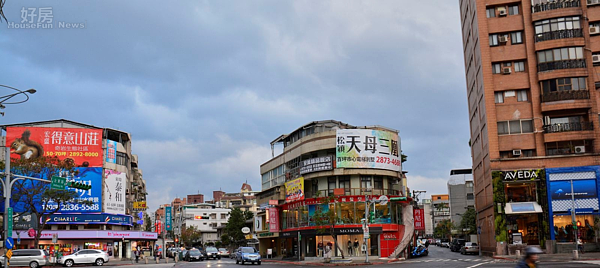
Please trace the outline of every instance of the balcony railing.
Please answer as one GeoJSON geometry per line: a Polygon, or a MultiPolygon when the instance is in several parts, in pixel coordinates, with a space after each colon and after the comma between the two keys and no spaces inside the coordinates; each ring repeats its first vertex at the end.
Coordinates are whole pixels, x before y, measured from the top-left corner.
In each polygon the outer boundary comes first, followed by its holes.
{"type": "Polygon", "coordinates": [[[579,68],[586,68],[586,63],[584,59],[577,59],[573,60],[567,60],[548,62],[540,63],[539,62],[537,66],[538,72],[542,72],[547,71],[564,69],[579,68]]]}
{"type": "Polygon", "coordinates": [[[583,37],[583,30],[581,29],[566,29],[564,30],[560,30],[548,32],[545,32],[540,34],[536,34],[535,38],[535,42],[540,42],[544,41],[560,39],[573,38],[583,37]]]}
{"type": "Polygon", "coordinates": [[[569,90],[567,91],[560,91],[545,93],[541,96],[542,100],[542,102],[549,102],[567,100],[584,99],[588,99],[590,98],[589,91],[585,90],[569,90]]]}
{"type": "MultiPolygon", "coordinates": [[[[344,195],[349,196],[353,196],[362,195],[360,196],[369,195],[392,195],[397,196],[401,195],[399,190],[389,189],[370,189],[370,190],[363,188],[345,188],[344,191],[344,195]]],[[[330,190],[319,190],[319,196],[321,197],[330,196],[334,195],[333,191],[335,191],[332,189],[330,190]]],[[[312,193],[312,197],[311,195],[310,198],[314,198],[317,197],[317,193],[312,193]]]]}
{"type": "Polygon", "coordinates": [[[562,123],[558,124],[544,125],[543,128],[545,133],[556,133],[561,132],[580,131],[584,131],[593,130],[593,123],[591,122],[577,122],[575,123],[562,123]]]}
{"type": "Polygon", "coordinates": [[[566,8],[577,7],[581,7],[580,0],[557,0],[555,1],[550,1],[545,3],[537,4],[532,6],[532,13],[540,12],[559,9],[566,8]]]}
{"type": "Polygon", "coordinates": [[[567,148],[546,149],[546,155],[550,156],[557,155],[579,154],[587,152],[591,152],[593,151],[592,149],[594,148],[588,148],[588,146],[576,146],[571,148],[567,147],[567,148]],[[582,151],[578,151],[577,152],[578,148],[574,148],[576,147],[582,147],[586,148],[582,151]]]}

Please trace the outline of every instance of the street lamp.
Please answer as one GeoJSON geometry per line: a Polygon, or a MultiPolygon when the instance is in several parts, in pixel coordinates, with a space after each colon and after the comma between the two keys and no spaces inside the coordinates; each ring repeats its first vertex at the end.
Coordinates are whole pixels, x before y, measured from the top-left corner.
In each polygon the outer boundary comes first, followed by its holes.
{"type": "MultiPolygon", "coordinates": [[[[16,88],[4,85],[0,85],[0,87],[2,87],[14,90],[17,92],[3,96],[0,96],[0,109],[4,109],[5,108],[5,104],[18,104],[23,103],[29,100],[29,95],[27,94],[32,94],[36,93],[36,90],[32,88],[24,91],[21,90],[16,88]],[[20,101],[8,102],[7,101],[20,94],[23,94],[25,97],[25,99],[20,101]]],[[[4,114],[3,111],[2,113],[0,113],[3,117],[4,114]]]]}

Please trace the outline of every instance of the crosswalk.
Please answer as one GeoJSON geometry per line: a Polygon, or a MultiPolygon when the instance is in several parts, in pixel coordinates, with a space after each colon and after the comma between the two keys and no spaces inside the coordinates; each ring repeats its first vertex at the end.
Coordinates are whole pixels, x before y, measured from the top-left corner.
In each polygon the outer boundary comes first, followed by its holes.
{"type": "Polygon", "coordinates": [[[419,263],[438,262],[480,262],[491,261],[488,259],[481,259],[477,258],[471,259],[449,259],[439,258],[431,259],[427,258],[429,259],[420,259],[410,260],[395,262],[393,263],[419,263]]]}
{"type": "Polygon", "coordinates": [[[600,266],[600,260],[591,260],[587,261],[571,261],[575,263],[591,264],[598,265],[600,266]]]}

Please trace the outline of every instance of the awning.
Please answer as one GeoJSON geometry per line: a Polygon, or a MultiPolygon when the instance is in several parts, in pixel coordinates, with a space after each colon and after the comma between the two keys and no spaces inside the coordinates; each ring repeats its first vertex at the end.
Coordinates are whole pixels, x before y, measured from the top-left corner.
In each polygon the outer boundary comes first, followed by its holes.
{"type": "Polygon", "coordinates": [[[536,202],[518,202],[514,203],[507,203],[505,207],[505,214],[509,215],[512,214],[519,214],[538,213],[542,213],[543,211],[541,206],[536,202]]]}

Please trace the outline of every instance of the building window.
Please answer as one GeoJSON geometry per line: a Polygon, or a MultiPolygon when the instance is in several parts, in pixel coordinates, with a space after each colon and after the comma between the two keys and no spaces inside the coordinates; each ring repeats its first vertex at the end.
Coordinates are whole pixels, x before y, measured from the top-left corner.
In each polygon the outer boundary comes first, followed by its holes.
{"type": "Polygon", "coordinates": [[[528,101],[528,90],[524,89],[522,90],[517,90],[517,101],[521,102],[528,101]]]}
{"type": "Polygon", "coordinates": [[[581,29],[580,17],[574,16],[576,17],[567,17],[551,19],[534,22],[535,31],[536,37],[541,37],[543,33],[546,33],[558,31],[576,29],[581,29]]]}
{"type": "Polygon", "coordinates": [[[518,15],[519,13],[519,6],[517,5],[512,5],[514,6],[509,6],[508,9],[508,14],[511,15],[518,15]]]}
{"type": "Polygon", "coordinates": [[[335,187],[336,188],[337,188],[336,181],[336,177],[328,177],[328,193],[329,195],[333,195],[335,187]]]}
{"type": "Polygon", "coordinates": [[[532,133],[533,131],[533,120],[510,120],[512,121],[507,121],[497,122],[498,130],[498,135],[517,134],[528,133],[532,133]]]}
{"type": "Polygon", "coordinates": [[[360,177],[361,181],[361,188],[364,190],[368,189],[372,189],[372,177],[370,176],[362,176],[360,177]]]}
{"type": "Polygon", "coordinates": [[[128,158],[126,153],[118,152],[116,154],[116,164],[118,165],[127,166],[127,160],[128,158]]]}
{"type": "Polygon", "coordinates": [[[542,51],[538,51],[537,54],[538,63],[552,62],[559,61],[572,60],[579,59],[583,59],[583,47],[566,47],[568,48],[563,48],[551,49],[542,51]]]}
{"type": "Polygon", "coordinates": [[[486,10],[486,14],[487,18],[491,18],[496,17],[496,12],[495,8],[491,7],[493,8],[487,8],[486,10]]]}
{"type": "Polygon", "coordinates": [[[500,74],[502,70],[501,70],[502,68],[500,63],[495,63],[493,64],[492,65],[492,73],[495,74],[500,74]]]}
{"type": "Polygon", "coordinates": [[[467,200],[474,200],[474,194],[472,193],[467,193],[467,200]]]}
{"type": "Polygon", "coordinates": [[[226,219],[227,218],[227,214],[219,214],[221,215],[220,218],[222,219],[226,219]]]}
{"type": "Polygon", "coordinates": [[[558,91],[579,90],[586,90],[586,77],[574,77],[572,78],[564,78],[545,80],[541,82],[543,91],[543,93],[549,93],[558,91]]]}
{"type": "Polygon", "coordinates": [[[339,179],[339,188],[341,188],[345,189],[345,194],[348,195],[350,194],[350,187],[351,189],[350,182],[350,177],[348,176],[340,176],[339,179]]]}
{"type": "Polygon", "coordinates": [[[498,35],[496,34],[492,34],[490,35],[489,36],[489,45],[492,46],[497,46],[499,45],[498,40],[498,35]]]}
{"type": "Polygon", "coordinates": [[[520,62],[515,62],[514,64],[515,68],[515,72],[525,72],[525,68],[524,61],[518,61],[520,62]]]}
{"type": "Polygon", "coordinates": [[[504,103],[504,92],[495,92],[495,103],[504,103]]]}
{"type": "Polygon", "coordinates": [[[383,189],[383,178],[378,176],[374,178],[374,189],[378,189],[381,190],[383,189]]]}
{"type": "Polygon", "coordinates": [[[511,44],[521,44],[523,43],[522,36],[522,32],[514,32],[512,33],[511,34],[511,44]]]}

